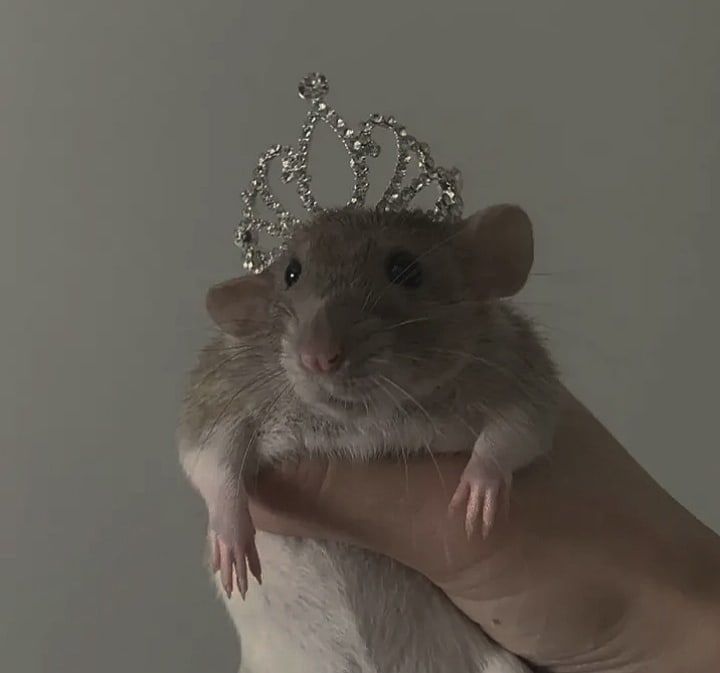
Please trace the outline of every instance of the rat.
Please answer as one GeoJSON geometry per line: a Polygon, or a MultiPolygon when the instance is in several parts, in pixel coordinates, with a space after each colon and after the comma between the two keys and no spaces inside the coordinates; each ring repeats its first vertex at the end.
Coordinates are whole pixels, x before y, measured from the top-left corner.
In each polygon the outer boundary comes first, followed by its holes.
{"type": "Polygon", "coordinates": [[[255,531],[248,507],[248,483],[260,468],[281,460],[318,455],[353,461],[453,452],[467,452],[469,461],[448,507],[463,516],[467,535],[489,535],[499,509],[507,503],[513,474],[550,450],[558,404],[559,384],[555,364],[529,319],[507,301],[525,285],[533,262],[533,233],[529,216],[517,206],[503,204],[483,210],[464,220],[438,223],[421,211],[385,211],[351,208],[319,212],[295,230],[281,256],[260,274],[243,276],[210,288],[206,306],[220,333],[203,349],[190,379],[178,432],[179,453],[185,472],[208,506],[211,565],[241,639],[242,672],[299,671],[514,673],[528,670],[523,663],[491,641],[425,578],[390,559],[339,543],[287,538],[255,531]],[[248,593],[248,569],[260,585],[248,593]]]}

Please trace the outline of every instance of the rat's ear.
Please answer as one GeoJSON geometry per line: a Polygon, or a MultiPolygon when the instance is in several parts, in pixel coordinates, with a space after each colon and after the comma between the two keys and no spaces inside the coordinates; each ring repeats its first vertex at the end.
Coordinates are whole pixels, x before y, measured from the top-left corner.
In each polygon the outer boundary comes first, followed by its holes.
{"type": "Polygon", "coordinates": [[[269,307],[272,296],[273,284],[272,276],[267,272],[257,275],[253,274],[236,278],[213,286],[208,292],[206,298],[207,311],[214,322],[223,332],[241,337],[257,331],[267,324],[269,316],[269,307]]]}
{"type": "Polygon", "coordinates": [[[525,212],[518,206],[507,204],[501,204],[487,208],[473,215],[465,221],[470,257],[470,272],[475,287],[482,295],[490,297],[508,297],[517,293],[526,283],[533,261],[533,237],[531,221],[525,212]]]}

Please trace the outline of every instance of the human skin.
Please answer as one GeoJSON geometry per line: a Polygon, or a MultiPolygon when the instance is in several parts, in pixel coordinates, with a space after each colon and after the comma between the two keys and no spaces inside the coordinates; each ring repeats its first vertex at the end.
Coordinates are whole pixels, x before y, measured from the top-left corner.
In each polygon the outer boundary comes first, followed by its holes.
{"type": "Polygon", "coordinates": [[[461,514],[450,514],[447,507],[468,456],[439,456],[403,464],[381,462],[356,465],[312,459],[261,474],[252,499],[253,518],[260,529],[279,534],[341,540],[387,555],[423,573],[503,647],[552,673],[710,673],[720,670],[720,538],[669,496],[575,398],[566,391],[552,452],[549,457],[515,476],[508,517],[499,519],[487,540],[478,535],[467,539],[461,514]]]}

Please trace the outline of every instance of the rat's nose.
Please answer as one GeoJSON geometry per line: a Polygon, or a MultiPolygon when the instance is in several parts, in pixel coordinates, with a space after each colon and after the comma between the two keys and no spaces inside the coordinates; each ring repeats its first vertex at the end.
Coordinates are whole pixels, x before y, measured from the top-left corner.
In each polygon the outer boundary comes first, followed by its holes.
{"type": "Polygon", "coordinates": [[[304,366],[311,371],[322,373],[328,373],[337,369],[341,364],[343,360],[343,356],[340,347],[333,347],[322,349],[317,349],[310,347],[304,347],[300,353],[300,359],[304,366]]]}

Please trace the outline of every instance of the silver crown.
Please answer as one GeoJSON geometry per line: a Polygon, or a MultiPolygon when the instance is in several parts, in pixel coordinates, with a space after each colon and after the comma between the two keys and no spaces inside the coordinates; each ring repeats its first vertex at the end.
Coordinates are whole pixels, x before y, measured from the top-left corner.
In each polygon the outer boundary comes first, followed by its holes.
{"type": "Polygon", "coordinates": [[[368,188],[368,158],[380,156],[380,147],[372,138],[373,128],[380,126],[393,131],[397,145],[397,161],[392,178],[375,208],[388,211],[404,210],[422,190],[434,183],[440,192],[434,206],[428,213],[436,221],[456,219],[462,215],[461,178],[459,170],[436,166],[427,144],[417,140],[392,116],[373,114],[358,130],[351,128],[325,100],[329,87],[326,77],[318,73],[310,73],[299,84],[300,97],[310,102],[310,107],[296,147],[273,145],[260,156],[249,186],[241,195],[244,206],[242,219],[235,231],[235,243],[244,251],[244,268],[256,272],[264,270],[282,251],[289,236],[302,221],[290,213],[277,199],[269,186],[268,173],[270,163],[278,157],[281,162],[281,180],[285,183],[295,182],[302,206],[311,214],[323,211],[312,192],[308,163],[309,149],[314,130],[321,121],[328,124],[340,139],[349,155],[354,177],[354,188],[347,207],[364,207],[368,188]],[[258,196],[276,217],[272,221],[259,216],[256,210],[258,196]],[[419,168],[419,175],[403,185],[408,168],[414,158],[419,168]],[[262,249],[259,238],[261,233],[269,234],[275,241],[275,247],[262,249]]]}

